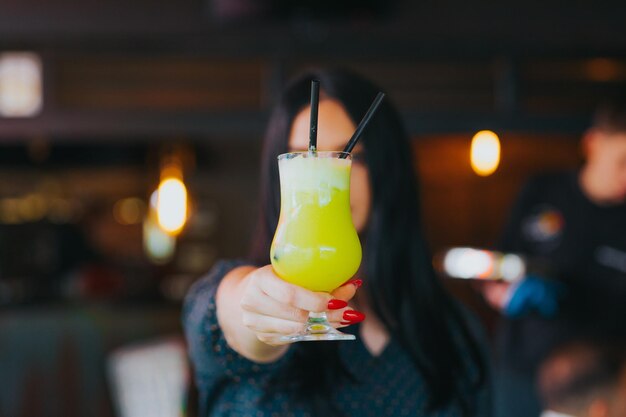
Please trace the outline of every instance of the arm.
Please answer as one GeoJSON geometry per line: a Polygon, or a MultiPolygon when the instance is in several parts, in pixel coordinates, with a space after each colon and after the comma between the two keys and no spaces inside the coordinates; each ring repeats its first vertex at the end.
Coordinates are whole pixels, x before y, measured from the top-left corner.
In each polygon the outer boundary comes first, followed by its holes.
{"type": "Polygon", "coordinates": [[[536,311],[544,317],[552,317],[556,315],[559,309],[559,305],[560,299],[566,294],[566,287],[561,283],[552,279],[548,279],[534,275],[526,275],[522,280],[514,283],[500,282],[490,282],[480,283],[483,296],[489,305],[506,316],[512,318],[516,318],[524,316],[532,311],[536,311]]]}

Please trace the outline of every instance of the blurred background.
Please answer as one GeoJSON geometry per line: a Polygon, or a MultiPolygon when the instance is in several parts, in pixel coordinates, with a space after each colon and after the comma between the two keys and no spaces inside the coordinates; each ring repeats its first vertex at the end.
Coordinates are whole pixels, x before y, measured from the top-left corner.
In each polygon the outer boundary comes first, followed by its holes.
{"type": "MultiPolygon", "coordinates": [[[[622,30],[625,7],[618,2],[465,2],[458,0],[427,2],[376,0],[348,1],[214,0],[0,0],[0,416],[101,416],[132,415],[129,399],[120,398],[119,387],[128,383],[116,365],[144,349],[164,367],[180,362],[180,306],[187,287],[210,268],[216,259],[245,256],[256,215],[258,166],[261,140],[271,104],[288,78],[308,66],[350,67],[379,83],[399,107],[411,134],[421,184],[427,237],[434,252],[453,245],[489,246],[495,243],[521,185],[534,173],[575,168],[581,163],[579,140],[599,99],[626,83],[626,31],[622,30]],[[500,149],[499,160],[490,135],[473,166],[470,155],[473,136],[484,129],[496,133],[500,149]],[[169,195],[182,204],[168,206],[157,195],[169,195]]],[[[492,313],[463,282],[451,282],[448,286],[489,324],[492,313]]],[[[191,398],[186,413],[194,415],[193,389],[180,395],[191,398]]],[[[158,367],[137,361],[137,368],[159,373],[158,367]]],[[[182,370],[176,387],[188,381],[182,370]]]]}

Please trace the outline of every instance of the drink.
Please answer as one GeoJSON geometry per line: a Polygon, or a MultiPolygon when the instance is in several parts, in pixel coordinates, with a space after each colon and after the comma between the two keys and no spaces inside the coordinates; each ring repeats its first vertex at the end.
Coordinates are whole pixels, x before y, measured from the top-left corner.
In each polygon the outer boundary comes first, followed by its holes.
{"type": "MultiPolygon", "coordinates": [[[[358,236],[352,222],[350,207],[350,180],[351,160],[349,154],[339,152],[288,153],[279,157],[279,166],[281,190],[281,213],[271,249],[271,260],[275,273],[286,281],[313,291],[331,292],[353,276],[357,271],[361,261],[361,248],[358,236]]],[[[329,337],[322,340],[336,340],[342,337],[331,334],[344,335],[333,329],[324,328],[323,334],[329,337]]],[[[330,327],[316,315],[314,322],[321,331],[320,322],[330,327]]],[[[301,340],[320,340],[320,336],[314,339],[298,339],[301,340]]],[[[309,329],[315,332],[315,327],[309,329]]]]}
{"type": "Polygon", "coordinates": [[[360,243],[351,219],[349,189],[351,161],[346,159],[323,157],[310,157],[304,152],[294,157],[281,159],[279,163],[281,188],[281,215],[271,249],[271,259],[275,272],[284,280],[311,290],[330,292],[355,274],[361,261],[361,250],[360,243]]]}

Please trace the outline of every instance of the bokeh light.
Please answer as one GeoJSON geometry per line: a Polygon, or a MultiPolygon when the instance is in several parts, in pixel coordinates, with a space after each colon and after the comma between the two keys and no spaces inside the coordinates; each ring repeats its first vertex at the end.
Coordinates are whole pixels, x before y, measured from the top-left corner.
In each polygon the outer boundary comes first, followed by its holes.
{"type": "Polygon", "coordinates": [[[471,164],[472,168],[477,175],[484,176],[491,175],[498,168],[500,160],[500,141],[498,137],[493,131],[483,130],[475,134],[472,140],[471,147],[471,164]]]}
{"type": "Polygon", "coordinates": [[[187,191],[185,185],[180,179],[171,177],[163,179],[158,187],[157,202],[157,217],[159,226],[166,232],[173,235],[179,234],[186,222],[187,218],[187,191]]]}
{"type": "Polygon", "coordinates": [[[143,219],[145,215],[146,207],[145,203],[141,199],[134,197],[119,199],[113,206],[113,214],[116,221],[123,225],[132,225],[140,223],[143,219]]]}
{"type": "Polygon", "coordinates": [[[0,116],[11,117],[28,117],[33,116],[40,112],[43,104],[42,71],[42,66],[40,58],[34,53],[19,52],[0,54],[0,116]]]}

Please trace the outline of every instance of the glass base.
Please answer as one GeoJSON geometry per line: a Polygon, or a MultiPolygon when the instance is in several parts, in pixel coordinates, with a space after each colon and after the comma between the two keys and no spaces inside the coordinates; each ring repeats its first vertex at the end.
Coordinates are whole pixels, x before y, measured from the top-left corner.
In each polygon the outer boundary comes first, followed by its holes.
{"type": "Polygon", "coordinates": [[[327,319],[326,313],[313,313],[309,313],[309,318],[302,332],[296,334],[285,336],[278,338],[278,341],[282,343],[292,343],[306,341],[328,341],[351,340],[357,340],[354,335],[341,332],[331,326],[327,319]]]}

